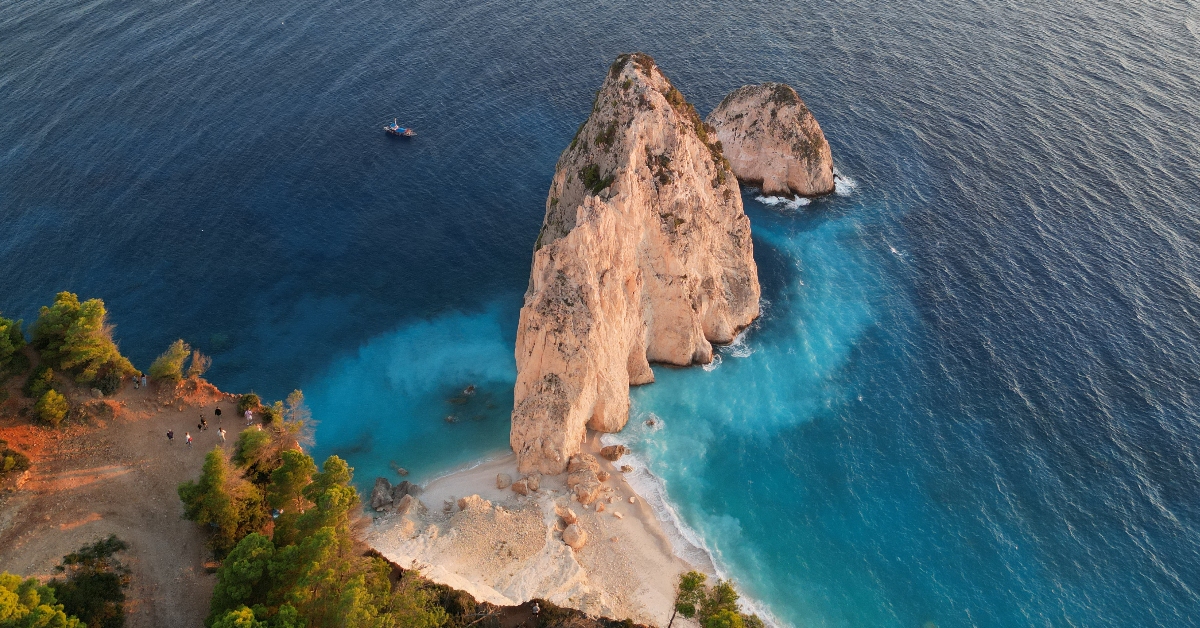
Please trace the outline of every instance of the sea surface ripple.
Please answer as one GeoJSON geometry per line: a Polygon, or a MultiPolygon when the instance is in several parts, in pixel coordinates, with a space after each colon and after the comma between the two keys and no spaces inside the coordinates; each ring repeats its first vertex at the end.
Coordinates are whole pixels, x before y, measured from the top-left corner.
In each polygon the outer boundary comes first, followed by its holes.
{"type": "Polygon", "coordinates": [[[222,387],[278,397],[303,387],[319,420],[317,454],[345,454],[364,483],[400,464],[420,481],[506,448],[516,321],[555,160],[587,113],[608,64],[619,52],[648,51],[703,114],[741,84],[776,79],[796,86],[825,129],[840,170],[858,185],[803,207],[766,206],[745,190],[765,297],[764,316],[709,369],[656,369],[657,383],[634,390],[634,418],[621,437],[660,478],[676,512],[747,595],[784,624],[798,626],[1200,626],[1200,76],[1200,13],[1187,1],[879,2],[486,1],[465,3],[160,0],[0,0],[0,309],[29,321],[62,288],[106,299],[123,349],[142,367],[178,336],[215,355],[211,378],[222,387]],[[379,128],[395,117],[420,132],[413,142],[388,139],[379,128]]]}

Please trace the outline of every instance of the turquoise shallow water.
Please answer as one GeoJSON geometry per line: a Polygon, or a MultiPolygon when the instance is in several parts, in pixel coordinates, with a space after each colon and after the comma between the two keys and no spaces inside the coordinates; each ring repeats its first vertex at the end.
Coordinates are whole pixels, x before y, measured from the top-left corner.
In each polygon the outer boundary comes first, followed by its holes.
{"type": "Polygon", "coordinates": [[[318,420],[316,452],[346,454],[364,485],[395,461],[421,480],[506,449],[517,314],[555,160],[589,110],[593,92],[616,53],[647,50],[702,113],[743,83],[778,79],[795,85],[822,122],[841,170],[859,184],[855,191],[793,211],[766,207],[745,194],[766,303],[763,316],[712,370],[656,368],[657,383],[636,390],[628,440],[661,479],[681,521],[700,536],[726,572],[785,624],[805,626],[1200,626],[1200,351],[1200,25],[1189,3],[709,2],[606,2],[585,6],[553,1],[389,4],[368,0],[337,4],[271,0],[254,4],[47,0],[0,5],[0,310],[28,319],[61,288],[107,300],[124,350],[143,366],[178,336],[214,354],[213,380],[224,388],[280,397],[303,387],[318,420]],[[413,142],[390,141],[378,128],[396,115],[421,132],[413,142]]]}

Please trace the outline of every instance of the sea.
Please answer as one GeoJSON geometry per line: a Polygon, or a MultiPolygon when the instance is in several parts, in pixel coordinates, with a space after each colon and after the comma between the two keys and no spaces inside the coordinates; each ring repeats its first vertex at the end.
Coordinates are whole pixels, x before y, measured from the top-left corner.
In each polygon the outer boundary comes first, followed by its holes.
{"type": "Polygon", "coordinates": [[[655,368],[657,382],[634,390],[631,424],[609,442],[627,442],[662,491],[660,510],[736,584],[747,602],[779,627],[1200,626],[1200,9],[1182,0],[890,0],[758,1],[314,0],[0,0],[0,312],[30,322],[60,289],[105,300],[122,350],[142,369],[177,337],[213,356],[209,378],[223,389],[279,398],[301,388],[317,422],[314,452],[350,459],[364,488],[378,475],[422,481],[507,451],[518,315],[555,162],[586,115],[609,64],[621,52],[646,51],[704,115],[737,86],[769,80],[793,84],[821,123],[843,180],[838,193],[801,206],[742,190],[763,289],[763,316],[706,368],[655,368]],[[380,128],[395,119],[419,133],[410,140],[387,137],[380,128]]]}

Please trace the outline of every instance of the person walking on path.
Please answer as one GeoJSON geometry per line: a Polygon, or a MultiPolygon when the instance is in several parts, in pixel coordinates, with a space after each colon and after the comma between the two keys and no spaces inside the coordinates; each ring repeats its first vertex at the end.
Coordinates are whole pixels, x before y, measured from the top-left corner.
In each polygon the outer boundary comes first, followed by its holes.
{"type": "Polygon", "coordinates": [[[173,431],[169,429],[166,433],[166,436],[169,442],[173,444],[173,431]]]}
{"type": "Polygon", "coordinates": [[[139,379],[138,374],[135,373],[135,374],[133,378],[133,383],[135,390],[139,388],[139,379]]]}
{"type": "Polygon", "coordinates": [[[248,426],[252,424],[253,420],[253,415],[251,410],[247,409],[245,412],[246,425],[248,426]]]}
{"type": "Polygon", "coordinates": [[[186,444],[190,447],[192,444],[192,438],[190,434],[190,432],[185,432],[186,442],[186,444]]]}
{"type": "Polygon", "coordinates": [[[145,373],[141,373],[140,383],[141,381],[141,387],[145,388],[147,385],[147,381],[148,383],[147,377],[145,373]]]}
{"type": "Polygon", "coordinates": [[[226,443],[226,431],[222,428],[218,428],[218,432],[221,439],[222,443],[226,443]]]}

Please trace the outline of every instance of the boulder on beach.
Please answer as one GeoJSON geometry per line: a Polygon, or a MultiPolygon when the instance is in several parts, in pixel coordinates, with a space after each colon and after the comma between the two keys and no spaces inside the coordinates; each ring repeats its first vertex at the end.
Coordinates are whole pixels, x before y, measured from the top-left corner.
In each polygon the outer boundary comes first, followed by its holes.
{"type": "Polygon", "coordinates": [[[527,475],[523,478],[531,492],[537,492],[540,487],[540,483],[541,475],[536,473],[532,473],[527,475]]]}
{"type": "Polygon", "coordinates": [[[496,481],[496,487],[499,489],[504,489],[509,487],[512,483],[512,478],[509,474],[501,473],[497,474],[496,481]]]}
{"type": "Polygon", "coordinates": [[[829,145],[816,119],[793,88],[780,82],[744,86],[729,94],[708,117],[706,122],[713,127],[736,176],[743,182],[761,186],[764,196],[818,196],[834,192],[834,168],[829,145]]]}
{"type": "Polygon", "coordinates": [[[589,454],[579,454],[572,457],[568,464],[567,486],[573,493],[576,499],[582,504],[587,505],[598,499],[602,486],[598,473],[601,467],[595,457],[589,454]]]}
{"type": "Polygon", "coordinates": [[[511,488],[513,491],[521,495],[526,496],[531,492],[528,481],[525,478],[512,483],[511,488]]]}
{"type": "Polygon", "coordinates": [[[601,449],[600,452],[601,457],[613,462],[617,461],[624,455],[630,453],[629,448],[624,445],[613,445],[611,446],[607,446],[601,449]]]}
{"type": "Polygon", "coordinates": [[[395,510],[398,515],[405,515],[411,510],[416,499],[411,495],[406,494],[396,503],[395,510]]]}
{"type": "Polygon", "coordinates": [[[600,471],[600,465],[597,459],[592,454],[582,453],[571,457],[568,463],[567,472],[572,473],[584,470],[589,470],[594,473],[600,471]]]}
{"type": "Polygon", "coordinates": [[[419,496],[422,491],[421,487],[406,480],[393,486],[391,492],[392,500],[397,501],[405,495],[419,496]]]}
{"type": "Polygon", "coordinates": [[[579,519],[572,509],[555,506],[555,512],[563,521],[567,525],[575,524],[579,519]]]}
{"type": "Polygon", "coordinates": [[[586,531],[577,524],[570,524],[563,532],[562,538],[567,545],[576,550],[581,549],[586,544],[588,536],[586,531]]]}
{"type": "Polygon", "coordinates": [[[370,507],[379,512],[393,503],[393,488],[388,480],[382,477],[378,477],[375,482],[370,499],[370,507]]]}
{"type": "Polygon", "coordinates": [[[460,511],[475,510],[487,510],[492,508],[492,503],[476,494],[461,498],[457,502],[457,506],[460,511]]]}

